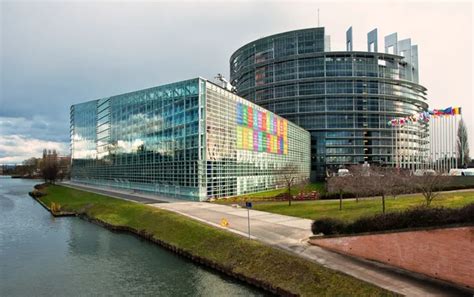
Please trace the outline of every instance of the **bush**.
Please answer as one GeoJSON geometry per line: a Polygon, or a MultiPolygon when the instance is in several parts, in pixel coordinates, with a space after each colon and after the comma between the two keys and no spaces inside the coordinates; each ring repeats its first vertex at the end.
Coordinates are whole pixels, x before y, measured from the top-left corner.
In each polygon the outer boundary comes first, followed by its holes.
{"type": "Polygon", "coordinates": [[[46,187],[47,185],[44,183],[40,184],[38,184],[34,185],[34,189],[39,190],[40,190],[46,187]]]}
{"type": "Polygon", "coordinates": [[[339,220],[333,219],[325,219],[315,220],[312,225],[312,230],[313,234],[317,234],[322,233],[326,235],[339,234],[352,234],[368,232],[378,232],[382,231],[428,227],[435,227],[456,224],[474,224],[474,202],[461,208],[425,207],[417,207],[401,212],[392,212],[359,218],[352,223],[346,224],[339,220]]]}
{"type": "Polygon", "coordinates": [[[53,214],[59,213],[61,210],[61,205],[58,203],[52,202],[50,206],[50,209],[53,214]]]}
{"type": "Polygon", "coordinates": [[[312,223],[312,230],[313,234],[317,234],[322,233],[325,235],[335,234],[339,234],[342,233],[345,228],[345,224],[341,221],[337,219],[329,218],[324,218],[316,220],[312,223]]]}

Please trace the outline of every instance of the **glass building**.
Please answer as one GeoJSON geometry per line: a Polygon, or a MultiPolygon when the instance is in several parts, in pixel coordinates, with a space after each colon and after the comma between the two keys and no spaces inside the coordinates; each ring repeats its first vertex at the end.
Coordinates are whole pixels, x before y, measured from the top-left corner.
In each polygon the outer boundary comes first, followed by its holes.
{"type": "Polygon", "coordinates": [[[282,187],[283,178],[291,173],[299,180],[307,180],[310,174],[310,136],[309,132],[282,118],[202,78],[189,80],[87,102],[71,106],[71,139],[72,161],[71,180],[75,182],[128,189],[192,200],[205,200],[209,198],[226,197],[282,187]]]}
{"type": "Polygon", "coordinates": [[[427,123],[419,123],[400,130],[386,124],[394,118],[412,115],[426,110],[428,106],[426,99],[426,89],[418,83],[418,48],[408,39],[398,41],[396,33],[385,37],[385,52],[378,52],[377,29],[368,33],[367,51],[353,51],[352,36],[352,27],[346,33],[346,51],[330,51],[329,37],[325,35],[325,28],[319,27],[276,34],[253,41],[243,46],[233,53],[230,59],[230,72],[231,84],[237,89],[237,94],[285,118],[310,131],[311,135],[311,168],[312,179],[321,179],[329,173],[347,165],[367,162],[392,166],[398,165],[415,166],[420,163],[427,152],[427,123]]]}

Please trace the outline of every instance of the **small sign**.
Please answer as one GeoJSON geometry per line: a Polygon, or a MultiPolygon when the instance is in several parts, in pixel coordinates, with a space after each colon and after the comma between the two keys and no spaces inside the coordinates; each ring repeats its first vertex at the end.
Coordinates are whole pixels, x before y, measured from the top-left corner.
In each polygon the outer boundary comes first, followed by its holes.
{"type": "Polygon", "coordinates": [[[221,226],[225,227],[229,227],[229,221],[228,223],[227,219],[223,218],[221,220],[221,226]]]}
{"type": "Polygon", "coordinates": [[[252,202],[246,202],[246,208],[252,208],[252,202]]]}

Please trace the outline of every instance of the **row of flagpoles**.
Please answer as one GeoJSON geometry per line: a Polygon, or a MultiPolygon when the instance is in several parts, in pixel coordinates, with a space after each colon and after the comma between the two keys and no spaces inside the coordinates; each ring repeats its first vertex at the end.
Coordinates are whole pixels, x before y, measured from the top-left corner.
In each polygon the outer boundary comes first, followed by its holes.
{"type": "Polygon", "coordinates": [[[450,107],[443,109],[438,109],[430,110],[406,117],[402,117],[393,119],[386,124],[392,128],[393,137],[392,144],[392,158],[394,165],[399,168],[407,168],[413,170],[421,169],[422,170],[432,169],[438,172],[447,173],[452,169],[458,167],[457,148],[457,132],[459,119],[461,116],[461,107],[450,107]]]}
{"type": "Polygon", "coordinates": [[[432,117],[443,116],[457,115],[461,115],[461,107],[449,107],[444,109],[437,109],[425,111],[420,113],[404,117],[395,118],[387,122],[388,126],[403,126],[407,124],[411,124],[419,122],[423,122],[427,123],[432,117]]]}

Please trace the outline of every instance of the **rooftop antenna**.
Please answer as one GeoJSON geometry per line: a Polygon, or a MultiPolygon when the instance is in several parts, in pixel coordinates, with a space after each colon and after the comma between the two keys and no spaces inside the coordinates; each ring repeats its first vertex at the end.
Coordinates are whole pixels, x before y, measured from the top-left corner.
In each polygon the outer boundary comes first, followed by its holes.
{"type": "Polygon", "coordinates": [[[320,20],[319,11],[319,7],[317,10],[318,23],[318,27],[320,27],[320,20]]]}

